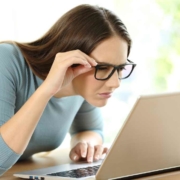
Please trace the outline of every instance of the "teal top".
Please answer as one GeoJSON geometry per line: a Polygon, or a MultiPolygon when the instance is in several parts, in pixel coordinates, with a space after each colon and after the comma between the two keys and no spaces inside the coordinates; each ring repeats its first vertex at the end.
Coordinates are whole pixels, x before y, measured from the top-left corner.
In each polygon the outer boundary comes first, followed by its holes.
{"type": "MultiPolygon", "coordinates": [[[[18,154],[13,151],[6,143],[0,134],[0,175],[1,175],[14,165],[17,161],[22,159],[26,159],[36,153],[44,151],[49,151],[54,149],[58,147],[62,142],[67,133],[70,132],[71,135],[81,131],[88,130],[96,131],[98,133],[103,137],[102,131],[103,127],[103,122],[101,114],[99,108],[93,106],[88,103],[80,96],[69,96],[71,97],[56,98],[52,97],[48,103],[40,119],[28,145],[26,149],[23,154],[18,154]]],[[[22,106],[27,100],[36,90],[40,86],[43,81],[35,75],[33,73],[27,64],[18,47],[14,45],[4,43],[0,45],[0,126],[7,122],[22,106]]],[[[20,127],[16,130],[19,131],[24,127],[20,127]]]]}

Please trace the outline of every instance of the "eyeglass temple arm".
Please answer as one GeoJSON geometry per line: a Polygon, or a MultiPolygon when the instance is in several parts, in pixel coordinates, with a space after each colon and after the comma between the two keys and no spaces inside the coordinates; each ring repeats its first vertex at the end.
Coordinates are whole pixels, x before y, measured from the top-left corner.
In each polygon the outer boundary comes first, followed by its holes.
{"type": "Polygon", "coordinates": [[[127,60],[127,61],[135,65],[136,67],[136,64],[132,61],[128,59],[127,60]]]}
{"type": "Polygon", "coordinates": [[[133,63],[134,63],[134,62],[128,59],[127,60],[128,62],[133,63]]]}

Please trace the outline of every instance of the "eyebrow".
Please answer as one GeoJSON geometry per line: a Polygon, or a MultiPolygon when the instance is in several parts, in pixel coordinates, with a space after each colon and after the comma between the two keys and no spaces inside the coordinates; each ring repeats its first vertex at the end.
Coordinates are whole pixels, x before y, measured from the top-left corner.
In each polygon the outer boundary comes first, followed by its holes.
{"type": "Polygon", "coordinates": [[[105,65],[118,66],[122,66],[127,64],[127,62],[122,64],[117,65],[108,63],[109,62],[101,62],[95,61],[100,65],[105,65]]]}

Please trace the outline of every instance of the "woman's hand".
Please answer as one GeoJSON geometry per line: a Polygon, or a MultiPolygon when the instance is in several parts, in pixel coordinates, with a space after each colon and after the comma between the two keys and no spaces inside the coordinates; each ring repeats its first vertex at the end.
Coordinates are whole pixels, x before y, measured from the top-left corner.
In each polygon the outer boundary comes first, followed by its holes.
{"type": "Polygon", "coordinates": [[[70,51],[56,54],[56,56],[53,63],[49,73],[43,84],[45,84],[47,90],[52,96],[54,95],[61,89],[65,86],[69,84],[75,77],[81,74],[89,71],[92,69],[91,67],[96,65],[97,64],[94,59],[79,50],[73,50],[75,51],[70,51]],[[78,64],[80,65],[76,67],[72,67],[73,64],[78,64]]]}
{"type": "Polygon", "coordinates": [[[75,161],[86,160],[87,162],[91,162],[96,161],[102,158],[103,154],[106,154],[108,152],[108,148],[106,148],[101,145],[93,145],[87,142],[80,142],[76,144],[71,150],[69,155],[71,160],[75,161]]]}

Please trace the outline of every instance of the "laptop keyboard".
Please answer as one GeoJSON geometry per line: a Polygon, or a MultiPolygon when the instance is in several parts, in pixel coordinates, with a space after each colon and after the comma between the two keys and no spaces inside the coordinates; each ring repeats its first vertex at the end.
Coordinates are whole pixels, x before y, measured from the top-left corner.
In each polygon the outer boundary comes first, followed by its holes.
{"type": "Polygon", "coordinates": [[[84,177],[91,176],[95,175],[98,170],[100,166],[101,165],[96,165],[98,166],[92,166],[84,168],[74,169],[72,170],[59,172],[48,174],[46,175],[54,176],[69,177],[75,178],[79,178],[84,177]]]}

